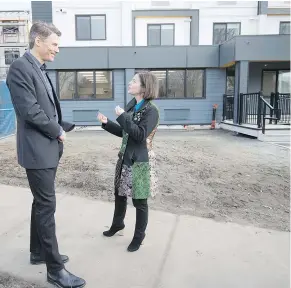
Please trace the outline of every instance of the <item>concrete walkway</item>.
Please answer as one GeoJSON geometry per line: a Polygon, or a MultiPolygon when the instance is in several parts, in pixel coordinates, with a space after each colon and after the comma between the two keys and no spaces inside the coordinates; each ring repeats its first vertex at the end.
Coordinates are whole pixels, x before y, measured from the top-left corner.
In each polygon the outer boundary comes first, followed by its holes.
{"type": "MultiPolygon", "coordinates": [[[[123,237],[119,236],[108,239],[102,236],[102,232],[112,220],[113,204],[59,194],[57,206],[57,229],[60,251],[70,256],[70,261],[66,266],[68,270],[86,279],[88,288],[218,288],[289,288],[289,233],[284,232],[272,231],[229,223],[218,223],[211,220],[187,216],[179,216],[163,212],[151,211],[147,235],[143,246],[137,253],[128,253],[126,249],[133,235],[135,216],[135,210],[129,206],[126,222],[127,226],[123,237]]],[[[33,266],[29,264],[29,233],[30,209],[32,198],[28,189],[0,185],[0,271],[5,272],[52,287],[45,282],[46,274],[45,265],[33,266]]]]}

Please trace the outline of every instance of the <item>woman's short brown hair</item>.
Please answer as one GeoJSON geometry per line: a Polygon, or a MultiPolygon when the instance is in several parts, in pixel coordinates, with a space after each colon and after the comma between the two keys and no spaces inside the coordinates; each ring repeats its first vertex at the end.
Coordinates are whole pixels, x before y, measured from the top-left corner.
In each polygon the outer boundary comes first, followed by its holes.
{"type": "Polygon", "coordinates": [[[143,91],[143,98],[148,100],[152,100],[158,97],[159,89],[159,81],[157,77],[152,72],[148,71],[142,71],[138,73],[137,73],[140,79],[142,91],[143,91]]]}

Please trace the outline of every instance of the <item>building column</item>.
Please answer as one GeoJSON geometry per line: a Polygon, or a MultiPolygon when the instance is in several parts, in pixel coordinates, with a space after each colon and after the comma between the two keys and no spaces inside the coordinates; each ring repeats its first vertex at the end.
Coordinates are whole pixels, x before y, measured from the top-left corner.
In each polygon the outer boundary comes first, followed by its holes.
{"type": "Polygon", "coordinates": [[[239,61],[241,62],[236,62],[235,69],[235,82],[234,101],[234,123],[238,123],[238,112],[239,98],[239,94],[242,93],[248,93],[248,88],[249,68],[249,62],[247,61],[239,61]]]}

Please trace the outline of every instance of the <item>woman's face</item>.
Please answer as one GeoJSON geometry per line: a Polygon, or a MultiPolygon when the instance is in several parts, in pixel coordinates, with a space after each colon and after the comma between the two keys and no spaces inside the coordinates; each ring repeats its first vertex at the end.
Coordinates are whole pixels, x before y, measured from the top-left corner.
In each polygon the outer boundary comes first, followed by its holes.
{"type": "Polygon", "coordinates": [[[138,74],[137,73],[129,83],[128,88],[128,93],[134,96],[137,95],[141,94],[141,85],[140,78],[138,74]]]}

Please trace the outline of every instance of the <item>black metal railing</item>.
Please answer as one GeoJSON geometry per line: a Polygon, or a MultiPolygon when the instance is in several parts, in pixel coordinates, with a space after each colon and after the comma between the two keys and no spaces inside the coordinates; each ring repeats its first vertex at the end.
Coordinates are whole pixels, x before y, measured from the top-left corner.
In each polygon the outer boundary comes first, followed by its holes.
{"type": "MultiPolygon", "coordinates": [[[[281,113],[280,109],[273,108],[275,107],[269,104],[263,96],[260,96],[259,101],[262,103],[263,107],[263,112],[262,117],[260,117],[262,120],[262,133],[265,134],[266,121],[268,118],[271,122],[274,120],[276,124],[280,120],[281,114],[281,113]],[[270,112],[269,113],[270,116],[267,115],[267,108],[268,108],[270,112]]],[[[260,126],[257,127],[260,128],[260,126]]]]}
{"type": "Polygon", "coordinates": [[[233,120],[234,116],[234,94],[224,94],[223,97],[223,120],[233,120]]]}
{"type": "MultiPolygon", "coordinates": [[[[280,110],[280,120],[275,122],[275,124],[279,123],[284,124],[290,124],[290,93],[280,93],[276,92],[278,93],[271,93],[271,99],[270,103],[274,108],[275,109],[280,110]]],[[[273,121],[271,119],[269,123],[272,124],[273,121]]]]}
{"type": "Polygon", "coordinates": [[[238,112],[239,110],[238,116],[238,120],[239,124],[255,124],[259,126],[261,122],[261,117],[257,115],[261,115],[262,109],[262,105],[260,99],[259,101],[261,93],[259,92],[257,93],[245,93],[247,94],[240,93],[239,96],[239,107],[238,112]]]}
{"type": "Polygon", "coordinates": [[[266,121],[267,119],[271,125],[272,123],[279,124],[277,123],[286,124],[290,124],[290,94],[276,93],[272,93],[270,97],[265,97],[261,92],[256,93],[249,93],[243,94],[242,92],[239,96],[238,111],[238,120],[239,124],[252,124],[262,129],[263,134],[265,133],[266,121]]]}

